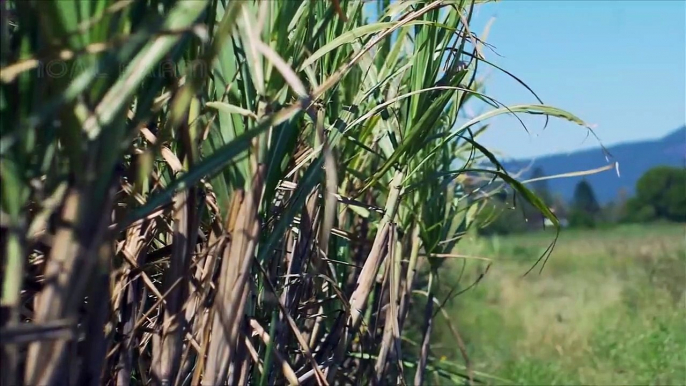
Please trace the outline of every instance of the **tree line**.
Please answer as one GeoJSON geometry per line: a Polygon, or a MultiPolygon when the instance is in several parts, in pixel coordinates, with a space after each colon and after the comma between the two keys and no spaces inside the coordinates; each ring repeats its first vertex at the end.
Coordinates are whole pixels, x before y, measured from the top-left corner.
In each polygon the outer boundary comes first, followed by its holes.
{"type": "MultiPolygon", "coordinates": [[[[539,167],[533,170],[531,178],[532,191],[556,214],[562,226],[576,228],[592,228],[623,223],[642,223],[659,221],[686,222],[686,169],[677,167],[658,166],[649,170],[640,177],[636,183],[634,195],[630,196],[623,190],[613,202],[603,205],[598,202],[592,186],[585,178],[576,184],[571,201],[566,201],[558,194],[553,194],[548,186],[543,169],[539,167]]],[[[484,219],[481,234],[502,234],[522,232],[541,229],[546,226],[546,221],[539,211],[520,197],[507,191],[502,191],[490,201],[483,213],[484,219]]]]}

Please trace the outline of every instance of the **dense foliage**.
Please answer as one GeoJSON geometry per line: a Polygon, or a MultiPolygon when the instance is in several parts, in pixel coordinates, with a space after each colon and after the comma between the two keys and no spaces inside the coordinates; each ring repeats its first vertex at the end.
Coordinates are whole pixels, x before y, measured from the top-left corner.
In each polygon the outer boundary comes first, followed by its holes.
{"type": "Polygon", "coordinates": [[[581,227],[593,227],[600,218],[601,216],[601,208],[597,201],[591,185],[586,180],[582,180],[576,185],[570,212],[570,226],[581,227]]]}
{"type": "MultiPolygon", "coordinates": [[[[591,185],[584,179],[578,182],[574,191],[573,200],[568,203],[553,195],[545,184],[534,184],[533,189],[551,209],[560,222],[574,228],[591,228],[599,226],[611,226],[623,223],[664,221],[679,222],[686,222],[686,169],[664,166],[660,166],[649,170],[637,181],[634,196],[630,197],[621,192],[615,201],[602,206],[598,203],[591,185]]],[[[543,229],[543,216],[529,203],[520,197],[500,194],[480,211],[484,227],[480,232],[485,235],[518,233],[543,229]]],[[[542,178],[547,178],[541,168],[537,168],[533,173],[532,181],[542,178]]]]}
{"type": "Polygon", "coordinates": [[[686,168],[681,168],[663,166],[654,168],[646,172],[636,183],[636,195],[627,202],[626,206],[627,218],[633,221],[650,221],[659,219],[682,222],[686,221],[686,168]]]}
{"type": "Polygon", "coordinates": [[[555,221],[547,207],[522,184],[501,170],[496,158],[474,139],[486,119],[503,114],[534,113],[563,118],[585,126],[576,116],[543,104],[505,106],[479,92],[478,66],[494,66],[484,58],[485,45],[468,26],[476,4],[472,1],[438,0],[425,2],[168,0],[16,1],[2,1],[0,113],[2,293],[2,384],[171,384],[178,385],[261,384],[422,384],[429,377],[455,383],[472,376],[465,365],[437,360],[430,351],[435,286],[444,258],[455,257],[454,249],[489,199],[463,187],[467,171],[483,176],[486,185],[503,180],[530,206],[555,221]],[[467,118],[460,113],[468,100],[478,98],[490,107],[483,115],[467,118]],[[408,346],[405,341],[408,314],[421,315],[418,338],[408,346]]]}

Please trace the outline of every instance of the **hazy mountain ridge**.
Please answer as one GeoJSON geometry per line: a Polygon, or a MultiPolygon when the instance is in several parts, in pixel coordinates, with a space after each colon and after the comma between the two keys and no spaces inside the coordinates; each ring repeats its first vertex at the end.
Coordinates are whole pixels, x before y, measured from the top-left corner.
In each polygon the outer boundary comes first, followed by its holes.
{"type": "MultiPolygon", "coordinates": [[[[686,125],[659,139],[624,143],[606,147],[611,155],[610,162],[617,161],[619,165],[620,177],[612,170],[588,176],[556,179],[548,180],[548,186],[553,194],[559,194],[567,201],[571,200],[575,186],[582,178],[586,178],[593,188],[597,198],[603,204],[615,200],[623,189],[628,195],[633,195],[636,182],[646,171],[656,166],[663,165],[682,167],[686,167],[686,125]]],[[[593,149],[580,151],[567,154],[559,154],[524,160],[510,160],[503,163],[508,172],[516,173],[524,168],[528,168],[519,178],[527,179],[536,167],[541,167],[546,175],[552,175],[594,169],[608,164],[602,151],[599,147],[593,149]]]]}

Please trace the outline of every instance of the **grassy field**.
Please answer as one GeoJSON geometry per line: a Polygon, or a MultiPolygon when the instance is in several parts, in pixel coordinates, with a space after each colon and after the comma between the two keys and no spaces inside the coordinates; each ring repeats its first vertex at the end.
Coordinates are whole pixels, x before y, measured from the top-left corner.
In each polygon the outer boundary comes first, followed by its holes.
{"type": "MultiPolygon", "coordinates": [[[[464,339],[474,369],[498,376],[512,383],[532,385],[573,384],[614,385],[625,384],[686,385],[686,255],[684,226],[652,225],[589,231],[563,231],[551,257],[541,274],[537,269],[527,276],[523,276],[554,238],[547,232],[513,237],[473,240],[466,242],[461,253],[494,259],[493,263],[484,279],[473,289],[457,297],[446,305],[448,313],[464,339]]],[[[449,274],[444,274],[441,292],[446,293],[462,272],[460,283],[463,288],[475,279],[485,264],[468,259],[463,273],[463,261],[453,260],[449,274]]],[[[445,321],[440,320],[434,338],[438,354],[450,359],[461,359],[460,354],[445,321]]]]}

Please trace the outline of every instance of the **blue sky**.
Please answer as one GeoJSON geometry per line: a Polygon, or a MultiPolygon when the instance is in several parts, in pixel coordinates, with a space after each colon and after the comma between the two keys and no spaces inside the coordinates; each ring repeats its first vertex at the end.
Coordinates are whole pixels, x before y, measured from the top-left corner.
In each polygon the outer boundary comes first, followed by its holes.
{"type": "MultiPolygon", "coordinates": [[[[639,1],[635,0],[613,1],[506,0],[479,6],[474,19],[473,32],[481,34],[488,20],[495,17],[487,39],[501,57],[486,49],[485,57],[521,78],[548,104],[568,110],[591,124],[597,125],[595,131],[605,146],[621,142],[662,137],[686,122],[686,7],[684,1],[639,1]]],[[[554,118],[544,131],[541,117],[534,117],[524,120],[531,130],[529,135],[513,117],[493,118],[489,129],[479,141],[508,157],[525,158],[598,146],[598,142],[581,127],[554,118]]],[[[535,99],[522,86],[496,70],[486,70],[486,93],[507,104],[535,103],[535,99]]]]}

